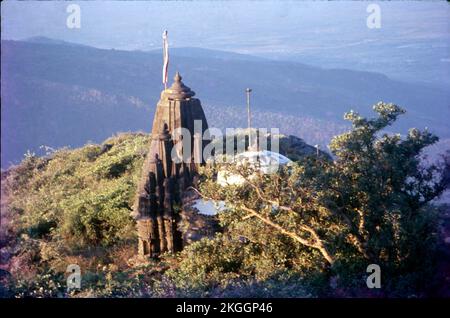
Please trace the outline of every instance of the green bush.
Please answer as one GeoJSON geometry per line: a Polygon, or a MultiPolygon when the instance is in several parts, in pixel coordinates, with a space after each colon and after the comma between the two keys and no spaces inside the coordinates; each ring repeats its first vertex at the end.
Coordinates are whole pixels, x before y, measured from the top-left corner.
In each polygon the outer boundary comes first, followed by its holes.
{"type": "Polygon", "coordinates": [[[11,169],[6,179],[6,188],[9,198],[9,208],[17,213],[17,231],[29,234],[32,238],[63,239],[79,246],[102,245],[110,245],[133,237],[133,221],[129,215],[134,194],[136,181],[139,177],[144,151],[148,142],[148,136],[141,134],[122,134],[108,140],[104,146],[90,145],[74,150],[63,149],[55,152],[48,158],[27,157],[21,165],[11,169]]]}

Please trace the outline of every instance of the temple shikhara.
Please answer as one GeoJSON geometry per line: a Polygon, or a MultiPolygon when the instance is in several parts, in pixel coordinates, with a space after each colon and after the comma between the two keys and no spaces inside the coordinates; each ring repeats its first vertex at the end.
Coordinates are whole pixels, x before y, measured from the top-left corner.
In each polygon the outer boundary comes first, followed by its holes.
{"type": "Polygon", "coordinates": [[[195,183],[199,164],[203,163],[202,154],[206,143],[202,138],[205,131],[208,127],[207,121],[199,99],[192,97],[196,94],[182,82],[182,78],[177,71],[172,86],[163,90],[159,101],[156,107],[151,134],[150,146],[145,159],[135,201],[133,214],[136,219],[138,235],[138,252],[141,257],[155,257],[165,252],[175,252],[181,250],[183,243],[181,232],[177,228],[177,224],[180,218],[179,209],[173,207],[183,207],[183,201],[186,190],[195,183]],[[182,148],[182,137],[176,133],[181,127],[190,132],[190,148],[182,148]],[[174,160],[173,153],[178,153],[180,160],[174,160]],[[193,129],[200,124],[199,128],[193,129]]]}
{"type": "MultiPolygon", "coordinates": [[[[132,215],[136,219],[138,238],[138,253],[140,257],[146,258],[150,257],[154,258],[163,253],[180,251],[185,245],[204,237],[212,237],[219,227],[218,220],[211,216],[217,212],[217,208],[201,202],[198,192],[193,190],[197,186],[199,166],[205,163],[203,153],[210,140],[207,121],[199,99],[194,98],[195,92],[185,85],[180,74],[176,72],[172,85],[168,88],[168,67],[169,61],[167,35],[166,30],[163,34],[163,53],[164,58],[162,80],[164,87],[156,107],[151,134],[151,139],[149,148],[145,158],[137,191],[132,215]],[[201,214],[198,204],[205,206],[201,214]],[[212,211],[205,213],[205,207],[212,211]]],[[[250,117],[249,94],[252,89],[247,89],[248,136],[243,139],[241,143],[247,151],[242,157],[246,160],[255,157],[259,163],[263,162],[270,163],[275,160],[279,164],[284,158],[286,162],[291,161],[277,153],[265,151],[259,151],[260,145],[259,131],[255,132],[258,137],[252,145],[250,135],[250,117]]],[[[218,183],[222,185],[230,184],[236,178],[228,173],[220,171],[217,178],[218,183]]],[[[271,133],[271,148],[279,144],[271,133]]],[[[239,143],[233,135],[233,153],[239,143]]],[[[266,134],[260,139],[269,138],[266,134]]],[[[207,156],[214,156],[212,152],[207,156]]]]}

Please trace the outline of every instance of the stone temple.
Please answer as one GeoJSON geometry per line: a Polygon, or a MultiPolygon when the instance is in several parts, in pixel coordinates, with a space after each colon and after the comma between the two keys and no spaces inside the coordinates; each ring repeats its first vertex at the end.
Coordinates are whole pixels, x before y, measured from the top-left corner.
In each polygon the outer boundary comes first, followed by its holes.
{"type": "Polygon", "coordinates": [[[155,112],[151,134],[151,142],[143,166],[141,177],[138,186],[133,213],[137,223],[138,239],[138,252],[141,257],[155,257],[165,252],[175,252],[181,250],[183,246],[183,241],[181,233],[177,227],[180,217],[179,211],[188,188],[196,183],[198,165],[204,163],[201,155],[206,144],[202,137],[208,127],[205,115],[199,99],[192,97],[196,94],[182,82],[182,76],[177,72],[171,87],[163,90],[155,112]],[[182,143],[182,139],[175,131],[180,128],[186,128],[190,133],[191,149],[183,149],[177,152],[183,157],[182,162],[172,159],[172,149],[176,153],[182,143]],[[194,122],[201,125],[201,130],[194,129],[194,122]]]}

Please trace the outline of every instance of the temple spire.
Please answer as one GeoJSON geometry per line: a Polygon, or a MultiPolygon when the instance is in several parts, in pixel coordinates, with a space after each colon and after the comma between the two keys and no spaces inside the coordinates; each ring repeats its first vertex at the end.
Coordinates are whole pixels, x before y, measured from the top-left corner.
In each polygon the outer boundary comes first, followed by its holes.
{"type": "Polygon", "coordinates": [[[183,83],[181,74],[177,71],[174,76],[172,85],[161,93],[154,115],[150,146],[144,161],[141,176],[136,193],[133,215],[136,219],[138,234],[138,251],[140,256],[147,257],[157,257],[162,253],[180,251],[183,245],[183,239],[178,229],[178,224],[183,205],[189,200],[189,196],[185,196],[188,187],[195,185],[193,179],[197,178],[199,166],[204,162],[202,156],[207,143],[203,138],[207,131],[208,125],[199,99],[192,97],[196,94],[183,83]],[[188,129],[190,136],[190,141],[193,149],[183,149],[183,139],[176,135],[175,131],[180,128],[188,129]],[[172,150],[183,150],[181,157],[188,160],[181,162],[172,159],[172,150]],[[196,121],[201,121],[200,131],[196,131],[196,121]]]}
{"type": "Polygon", "coordinates": [[[177,71],[174,77],[174,82],[181,82],[182,78],[178,71],[177,71]]]}
{"type": "Polygon", "coordinates": [[[174,77],[174,81],[172,85],[167,89],[163,92],[165,96],[171,99],[187,99],[193,97],[196,93],[193,91],[187,86],[183,83],[182,78],[182,77],[178,71],[177,71],[174,77]]]}

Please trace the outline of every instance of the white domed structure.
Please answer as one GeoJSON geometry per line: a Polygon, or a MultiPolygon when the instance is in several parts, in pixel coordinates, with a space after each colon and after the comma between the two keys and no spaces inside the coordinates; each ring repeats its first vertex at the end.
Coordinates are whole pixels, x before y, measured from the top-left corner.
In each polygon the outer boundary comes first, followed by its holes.
{"type": "MultiPolygon", "coordinates": [[[[253,168],[259,171],[264,174],[271,174],[277,172],[280,166],[287,165],[291,164],[293,162],[290,159],[276,152],[264,150],[265,151],[248,151],[238,154],[234,158],[234,162],[238,165],[246,163],[250,164],[253,168]]],[[[222,186],[235,185],[242,185],[246,182],[242,176],[230,172],[225,169],[218,171],[217,179],[217,183],[222,186]]]]}
{"type": "Polygon", "coordinates": [[[193,204],[193,208],[197,209],[198,213],[204,215],[213,216],[222,211],[226,210],[225,202],[223,201],[219,201],[207,200],[200,198],[195,200],[193,204]]]}

